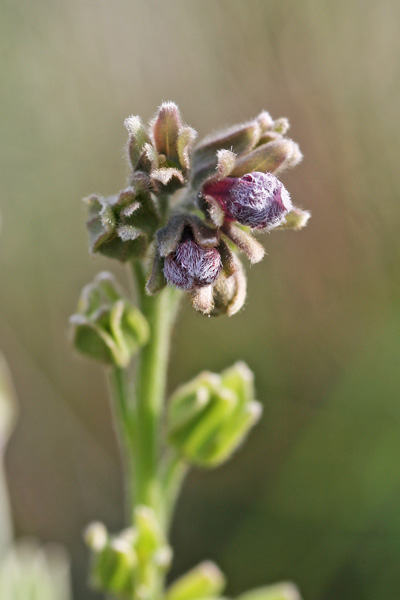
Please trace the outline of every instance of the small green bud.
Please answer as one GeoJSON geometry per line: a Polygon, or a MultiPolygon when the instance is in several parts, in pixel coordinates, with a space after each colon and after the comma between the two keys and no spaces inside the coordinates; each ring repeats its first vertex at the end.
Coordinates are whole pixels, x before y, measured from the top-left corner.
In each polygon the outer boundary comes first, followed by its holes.
{"type": "Polygon", "coordinates": [[[144,151],[144,146],[149,140],[147,132],[145,127],[142,123],[140,117],[136,116],[130,116],[123,122],[129,134],[127,147],[129,159],[133,170],[135,170],[144,151]]]}
{"type": "Polygon", "coordinates": [[[226,584],[225,577],[216,564],[210,561],[207,561],[200,564],[178,579],[167,589],[166,600],[198,600],[208,598],[213,598],[219,596],[226,584]]]}
{"type": "Polygon", "coordinates": [[[197,135],[196,131],[183,123],[179,110],[176,104],[172,102],[163,102],[150,125],[151,137],[154,145],[147,144],[145,148],[147,158],[150,164],[150,176],[157,186],[161,185],[162,192],[171,193],[185,185],[190,168],[192,148],[197,135]]]}
{"type": "Polygon", "coordinates": [[[179,133],[183,125],[179,109],[177,105],[173,102],[164,102],[160,107],[152,123],[152,131],[155,147],[158,153],[165,155],[166,159],[177,165],[179,164],[179,158],[177,145],[179,133]]]}
{"type": "Polygon", "coordinates": [[[136,580],[137,592],[137,596],[146,600],[151,597],[160,573],[164,573],[169,569],[172,559],[172,551],[166,542],[165,537],[158,522],[155,512],[152,508],[145,506],[138,506],[135,510],[135,529],[137,537],[135,543],[135,549],[137,553],[138,563],[136,580]]]}
{"type": "Polygon", "coordinates": [[[241,443],[250,429],[258,420],[261,415],[261,405],[253,400],[253,375],[244,363],[238,363],[220,375],[205,372],[175,392],[170,401],[167,424],[169,440],[174,447],[190,462],[196,465],[206,467],[215,467],[227,460],[241,443]]]}
{"type": "Polygon", "coordinates": [[[264,173],[268,172],[275,174],[281,171],[285,168],[294,166],[301,161],[302,155],[297,144],[291,140],[283,138],[278,140],[269,142],[256,148],[249,153],[238,158],[236,165],[231,174],[232,177],[241,177],[249,173],[256,171],[264,173]]]}
{"type": "Polygon", "coordinates": [[[133,597],[146,600],[151,598],[160,574],[166,572],[171,564],[172,555],[171,548],[167,545],[153,509],[146,506],[138,506],[135,510],[135,527],[124,530],[118,535],[111,536],[102,523],[94,523],[88,527],[85,533],[85,540],[92,552],[91,582],[94,588],[113,594],[118,598],[129,599],[133,597]]]}
{"type": "Polygon", "coordinates": [[[275,585],[258,588],[245,593],[239,596],[236,600],[301,600],[300,594],[297,588],[291,583],[281,583],[275,585]]]}
{"type": "Polygon", "coordinates": [[[89,217],[87,223],[90,241],[90,249],[92,253],[98,252],[104,255],[124,262],[133,257],[143,256],[160,223],[160,217],[151,195],[150,190],[151,183],[149,177],[143,173],[136,173],[131,182],[131,186],[122,191],[117,195],[109,197],[102,197],[93,195],[85,199],[89,209],[89,217]]]}
{"type": "Polygon", "coordinates": [[[136,569],[138,560],[134,545],[135,536],[133,530],[130,529],[123,532],[118,536],[110,536],[102,523],[92,523],[87,529],[85,533],[85,541],[92,551],[92,561],[90,581],[93,588],[115,594],[120,598],[131,598],[134,590],[136,569]]]}
{"type": "Polygon", "coordinates": [[[80,352],[94,359],[121,367],[127,367],[134,353],[147,342],[149,335],[149,327],[147,321],[140,311],[127,300],[121,296],[113,276],[109,273],[103,272],[96,277],[93,283],[86,286],[83,290],[79,300],[77,313],[72,316],[70,320],[72,328],[72,339],[75,346],[80,352]]]}

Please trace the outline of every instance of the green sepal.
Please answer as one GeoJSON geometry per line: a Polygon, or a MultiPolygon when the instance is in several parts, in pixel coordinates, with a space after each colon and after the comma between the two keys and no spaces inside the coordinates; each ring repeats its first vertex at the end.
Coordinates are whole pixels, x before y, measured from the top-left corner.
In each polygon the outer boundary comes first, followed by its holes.
{"type": "Polygon", "coordinates": [[[232,177],[241,177],[248,173],[256,171],[265,173],[268,172],[275,174],[290,166],[294,166],[301,160],[302,156],[297,144],[291,140],[284,138],[275,141],[271,141],[256,148],[249,153],[238,158],[236,165],[231,174],[232,177]]]}
{"type": "Polygon", "coordinates": [[[117,536],[110,536],[102,523],[92,523],[85,532],[85,539],[87,544],[92,551],[92,558],[90,574],[90,585],[95,589],[113,594],[122,600],[131,599],[135,588],[135,581],[138,559],[134,545],[135,539],[135,532],[132,528],[122,532],[117,536]]]}
{"type": "Polygon", "coordinates": [[[291,583],[287,582],[268,586],[267,586],[248,591],[235,599],[237,600],[301,600],[301,597],[297,587],[291,583]]]}
{"type": "Polygon", "coordinates": [[[135,257],[143,257],[160,223],[160,215],[151,195],[150,188],[151,182],[149,177],[143,173],[135,173],[131,181],[131,185],[116,195],[108,197],[101,197],[93,195],[85,199],[89,212],[87,227],[89,234],[89,246],[92,253],[98,252],[110,258],[114,258],[123,262],[135,257]]]}
{"type": "Polygon", "coordinates": [[[129,134],[127,146],[128,154],[132,169],[135,170],[143,153],[145,145],[149,140],[146,128],[142,123],[140,117],[136,116],[130,116],[123,122],[129,134]]]}
{"type": "Polygon", "coordinates": [[[248,432],[261,416],[262,406],[253,400],[254,393],[252,373],[244,363],[237,364],[223,372],[221,376],[207,372],[202,373],[196,378],[176,391],[170,401],[167,422],[168,437],[171,444],[189,463],[204,467],[215,467],[227,460],[242,442],[248,432]]]}
{"type": "Polygon", "coordinates": [[[171,584],[166,593],[166,600],[203,600],[218,597],[225,587],[226,582],[225,577],[216,564],[210,561],[205,561],[189,571],[171,584]]]}
{"type": "Polygon", "coordinates": [[[297,208],[293,208],[291,212],[286,215],[285,220],[282,224],[275,228],[276,230],[283,229],[291,229],[295,231],[298,231],[305,227],[311,217],[311,212],[297,208]]]}
{"type": "Polygon", "coordinates": [[[111,274],[103,272],[96,277],[93,283],[86,286],[83,290],[78,303],[77,313],[72,316],[70,320],[72,332],[72,339],[75,346],[82,354],[99,361],[125,368],[129,363],[134,353],[147,342],[149,335],[149,326],[147,321],[140,311],[122,296],[111,274]]]}
{"type": "Polygon", "coordinates": [[[255,120],[231,128],[206,138],[194,149],[193,156],[193,166],[192,181],[194,187],[198,186],[206,179],[214,174],[218,162],[217,153],[221,150],[228,150],[238,155],[248,152],[256,146],[260,136],[260,127],[258,122],[255,120]]]}

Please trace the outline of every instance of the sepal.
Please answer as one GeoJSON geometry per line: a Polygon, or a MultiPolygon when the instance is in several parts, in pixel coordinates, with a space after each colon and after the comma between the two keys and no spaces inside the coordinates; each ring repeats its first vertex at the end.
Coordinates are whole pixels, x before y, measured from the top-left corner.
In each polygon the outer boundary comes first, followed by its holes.
{"type": "Polygon", "coordinates": [[[187,461],[195,465],[205,467],[215,467],[226,461],[242,442],[245,436],[261,415],[261,405],[253,400],[253,375],[244,363],[238,363],[220,375],[207,372],[202,373],[196,378],[176,391],[170,401],[167,424],[168,434],[170,442],[187,461]]]}
{"type": "Polygon", "coordinates": [[[243,306],[246,300],[247,288],[247,282],[245,273],[242,265],[239,259],[232,253],[232,260],[233,266],[230,265],[230,269],[223,271],[213,287],[213,307],[211,312],[211,316],[218,316],[222,314],[226,314],[231,317],[238,312],[243,306]]]}
{"type": "Polygon", "coordinates": [[[231,173],[231,177],[240,177],[255,171],[276,174],[288,167],[293,167],[301,161],[302,155],[299,149],[298,144],[289,139],[284,138],[266,143],[256,148],[249,153],[239,157],[234,168],[231,173]]]}
{"type": "Polygon", "coordinates": [[[99,252],[111,258],[115,258],[123,262],[133,257],[143,256],[160,222],[158,210],[151,196],[150,179],[146,175],[138,173],[131,182],[133,184],[116,195],[108,197],[102,197],[95,195],[90,196],[84,200],[88,206],[89,216],[87,223],[90,242],[90,249],[92,253],[99,252]]]}
{"type": "Polygon", "coordinates": [[[193,158],[193,170],[192,179],[194,187],[198,186],[214,173],[218,163],[218,155],[219,151],[224,150],[230,151],[236,155],[248,152],[254,148],[258,142],[260,137],[261,131],[260,125],[256,119],[247,123],[241,124],[207,137],[194,149],[193,158]]]}
{"type": "Polygon", "coordinates": [[[128,132],[127,152],[133,172],[138,165],[143,154],[145,145],[149,140],[146,128],[142,123],[140,117],[136,116],[131,116],[124,120],[125,129],[126,128],[128,132]]]}
{"type": "Polygon", "coordinates": [[[127,529],[116,535],[110,535],[102,523],[94,523],[87,528],[85,535],[85,540],[92,552],[91,584],[94,588],[114,595],[122,600],[137,598],[141,600],[150,600],[153,594],[161,573],[165,573],[169,569],[172,557],[172,552],[165,539],[156,517],[154,510],[146,506],[137,506],[134,515],[134,527],[127,529]]]}
{"type": "Polygon", "coordinates": [[[281,224],[275,229],[291,229],[295,231],[298,231],[305,227],[311,217],[311,213],[309,211],[300,209],[294,207],[290,213],[285,216],[285,221],[281,224]]]}
{"type": "Polygon", "coordinates": [[[252,590],[240,595],[236,600],[301,600],[300,594],[296,586],[289,582],[285,582],[252,590]]]}
{"type": "Polygon", "coordinates": [[[147,342],[149,335],[149,327],[147,321],[140,311],[127,300],[122,297],[111,273],[102,272],[96,277],[93,283],[86,286],[83,290],[78,303],[77,313],[70,318],[72,338],[74,345],[80,352],[92,358],[108,364],[113,364],[120,367],[127,367],[134,353],[147,342]]]}
{"type": "Polygon", "coordinates": [[[85,531],[85,540],[92,553],[92,558],[90,574],[90,583],[92,588],[113,594],[122,599],[132,598],[135,587],[136,572],[138,564],[138,556],[134,546],[135,534],[134,529],[127,529],[117,536],[111,536],[102,523],[92,523],[85,531]]]}
{"type": "Polygon", "coordinates": [[[225,587],[226,583],[225,577],[216,564],[210,561],[206,561],[201,563],[196,567],[192,569],[172,583],[168,589],[166,595],[166,600],[194,600],[209,599],[218,597],[225,587]]]}
{"type": "Polygon", "coordinates": [[[265,254],[265,251],[263,247],[250,233],[233,223],[226,222],[221,229],[222,233],[232,242],[245,254],[252,264],[260,262],[263,258],[265,254]]]}

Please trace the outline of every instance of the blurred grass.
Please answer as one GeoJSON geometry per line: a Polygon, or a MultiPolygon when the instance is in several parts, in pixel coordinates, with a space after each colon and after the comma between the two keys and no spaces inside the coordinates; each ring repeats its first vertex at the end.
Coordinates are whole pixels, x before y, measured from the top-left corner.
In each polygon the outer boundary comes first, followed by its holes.
{"type": "Polygon", "coordinates": [[[180,517],[175,525],[176,573],[205,557],[217,559],[228,575],[230,594],[279,579],[294,578],[308,600],[384,598],[396,595],[400,555],[398,405],[399,308],[398,177],[400,121],[398,117],[399,77],[398,65],[400,4],[393,0],[378,3],[251,0],[134,0],[2,1],[0,24],[1,105],[0,110],[0,207],[3,225],[0,240],[0,344],[11,365],[21,404],[21,419],[7,456],[17,531],[68,544],[73,556],[76,598],[89,598],[84,585],[86,555],[79,532],[89,519],[104,519],[112,529],[121,526],[122,493],[118,453],[112,431],[104,377],[97,367],[76,359],[67,344],[67,321],[82,286],[101,268],[113,268],[128,286],[123,269],[102,259],[88,257],[81,197],[95,191],[107,194],[122,188],[127,170],[123,160],[123,119],[132,112],[149,119],[161,100],[177,100],[187,121],[203,135],[216,128],[251,117],[263,109],[292,120],[291,134],[305,152],[304,164],[283,178],[296,203],[312,210],[314,219],[302,234],[277,233],[264,239],[269,257],[249,271],[249,298],[244,312],[232,319],[204,319],[185,306],[177,328],[171,364],[171,388],[204,367],[217,370],[241,357],[255,369],[259,398],[265,403],[265,417],[243,450],[228,466],[211,473],[193,472],[180,505],[180,517]]]}

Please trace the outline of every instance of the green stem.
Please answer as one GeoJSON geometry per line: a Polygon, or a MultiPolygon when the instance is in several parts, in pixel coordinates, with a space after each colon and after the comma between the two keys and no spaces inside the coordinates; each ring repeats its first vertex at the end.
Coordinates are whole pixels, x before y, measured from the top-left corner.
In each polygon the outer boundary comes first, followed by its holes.
{"type": "Polygon", "coordinates": [[[163,465],[162,474],[164,497],[163,518],[163,522],[166,533],[169,531],[171,524],[174,510],[183,481],[189,469],[189,465],[180,456],[173,452],[166,457],[165,464],[163,465]]]}
{"type": "Polygon", "coordinates": [[[143,264],[137,261],[133,265],[137,286],[140,308],[150,324],[150,339],[140,352],[137,364],[135,387],[137,419],[136,444],[135,454],[136,492],[135,503],[152,507],[161,520],[163,512],[163,504],[162,483],[158,475],[159,467],[161,461],[160,428],[163,411],[170,340],[170,336],[180,294],[177,290],[167,287],[155,296],[148,296],[145,292],[145,282],[143,264]]]}
{"type": "Polygon", "coordinates": [[[110,381],[113,394],[115,401],[113,405],[117,430],[117,438],[120,442],[122,459],[124,464],[125,474],[126,495],[127,499],[126,508],[130,517],[130,507],[134,501],[134,495],[135,491],[133,482],[134,474],[135,441],[136,437],[135,430],[136,426],[135,421],[135,414],[133,408],[129,403],[130,395],[128,390],[127,371],[119,367],[115,367],[111,372],[110,381]]]}

